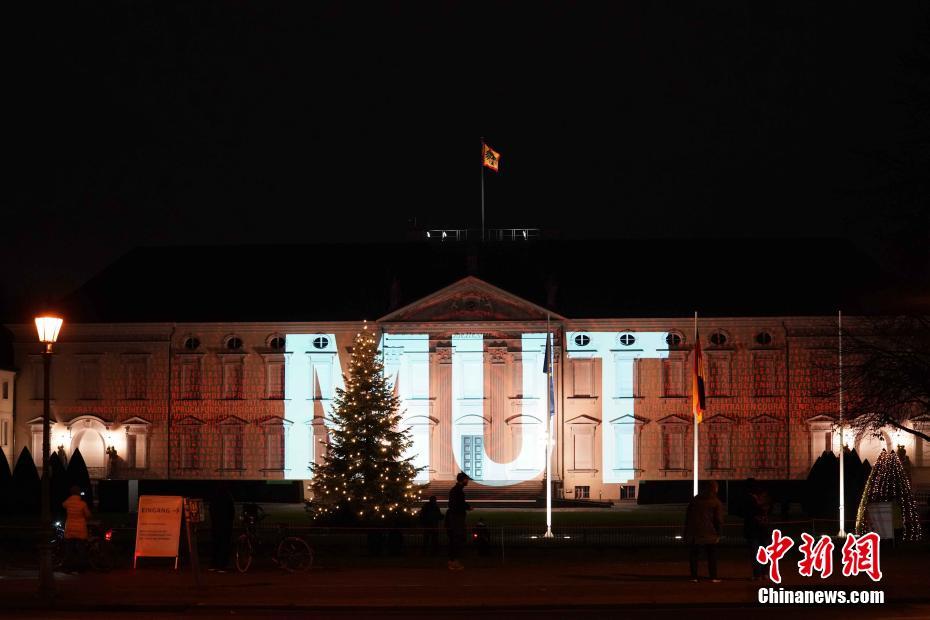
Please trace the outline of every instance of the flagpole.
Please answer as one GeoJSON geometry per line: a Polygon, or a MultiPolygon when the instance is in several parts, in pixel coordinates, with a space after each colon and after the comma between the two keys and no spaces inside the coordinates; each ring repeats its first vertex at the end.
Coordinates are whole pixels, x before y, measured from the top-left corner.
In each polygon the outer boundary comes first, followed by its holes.
{"type": "Polygon", "coordinates": [[[845,480],[844,463],[845,459],[844,442],[843,379],[843,357],[842,311],[838,310],[838,370],[839,388],[838,392],[839,400],[839,433],[840,437],[839,458],[839,526],[838,537],[846,537],[845,526],[845,480]]]}
{"type": "MultiPolygon", "coordinates": [[[[547,424],[545,458],[546,458],[545,470],[546,480],[546,524],[547,528],[543,538],[554,538],[551,527],[552,521],[551,468],[552,425],[554,409],[554,395],[552,392],[552,370],[554,342],[547,347],[546,355],[548,355],[547,366],[548,370],[547,375],[547,424]]],[[[547,343],[551,340],[550,318],[547,313],[547,343]]]]}
{"type": "Polygon", "coordinates": [[[484,153],[484,139],[482,135],[481,139],[482,149],[482,161],[480,166],[481,170],[481,224],[482,242],[485,242],[485,181],[484,183],[485,175],[484,171],[485,167],[483,159],[484,153]]]}
{"type": "MultiPolygon", "coordinates": [[[[699,470],[698,420],[696,412],[692,410],[693,426],[693,495],[698,496],[699,470]]],[[[698,340],[698,314],[695,310],[694,318],[695,357],[697,355],[698,340]]],[[[695,398],[699,398],[699,394],[695,394],[691,397],[693,403],[695,398]]],[[[697,364],[697,357],[693,363],[697,364]]],[[[697,389],[696,385],[691,389],[697,389]]]]}

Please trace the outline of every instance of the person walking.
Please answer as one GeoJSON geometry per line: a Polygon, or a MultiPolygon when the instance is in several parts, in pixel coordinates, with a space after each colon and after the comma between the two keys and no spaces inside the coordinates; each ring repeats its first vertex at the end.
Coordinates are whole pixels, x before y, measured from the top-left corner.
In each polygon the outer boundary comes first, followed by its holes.
{"type": "Polygon", "coordinates": [[[438,552],[439,546],[439,524],[443,519],[443,515],[437,501],[437,497],[434,495],[422,506],[419,515],[420,524],[423,529],[423,551],[424,555],[428,553],[435,556],[438,552]]]}
{"type": "Polygon", "coordinates": [[[717,496],[718,486],[715,481],[708,481],[702,485],[700,493],[692,499],[687,508],[683,537],[690,547],[690,553],[689,560],[691,581],[698,582],[698,558],[702,547],[706,555],[711,582],[718,583],[716,545],[718,544],[724,516],[724,510],[722,504],[717,496]]]}
{"type": "Polygon", "coordinates": [[[464,491],[470,479],[466,473],[462,472],[457,475],[455,486],[450,489],[448,499],[448,507],[445,520],[449,544],[448,566],[449,570],[460,570],[464,568],[460,561],[466,538],[466,513],[472,509],[466,501],[464,491]]]}
{"type": "Polygon", "coordinates": [[[86,549],[88,538],[88,520],[91,516],[91,512],[81,495],[81,489],[76,485],[70,487],[70,495],[62,504],[66,512],[66,520],[64,532],[64,563],[66,569],[73,570],[84,567],[86,549]]]}
{"type": "Polygon", "coordinates": [[[772,502],[768,492],[751,477],[746,482],[746,490],[743,505],[744,536],[747,542],[752,570],[752,579],[756,581],[762,579],[767,573],[765,565],[758,562],[756,558],[756,554],[759,547],[767,544],[770,533],[769,519],[772,508],[772,502]]]}
{"type": "Polygon", "coordinates": [[[212,551],[211,564],[209,570],[217,572],[225,572],[228,565],[232,543],[232,532],[235,515],[235,502],[229,487],[224,481],[215,486],[209,502],[211,525],[211,535],[212,551]]]}

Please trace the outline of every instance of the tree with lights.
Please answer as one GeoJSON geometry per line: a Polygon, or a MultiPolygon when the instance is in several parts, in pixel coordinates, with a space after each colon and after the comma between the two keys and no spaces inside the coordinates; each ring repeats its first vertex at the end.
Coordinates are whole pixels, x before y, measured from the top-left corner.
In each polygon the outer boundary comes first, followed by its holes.
{"type": "Polygon", "coordinates": [[[355,340],[344,389],[336,389],[328,450],[321,463],[311,465],[314,476],[310,486],[312,498],[307,507],[315,520],[335,524],[370,525],[394,524],[414,514],[420,502],[420,487],[413,481],[418,469],[411,464],[412,458],[402,456],[413,444],[409,429],[400,429],[399,402],[384,374],[375,336],[366,324],[355,340]]]}
{"type": "Polygon", "coordinates": [[[856,530],[860,535],[871,530],[866,515],[867,505],[878,502],[894,502],[900,510],[903,527],[903,540],[910,541],[920,540],[921,534],[921,526],[916,504],[911,489],[909,477],[903,466],[897,452],[882,450],[867,480],[858,509],[856,521],[856,530]]]}

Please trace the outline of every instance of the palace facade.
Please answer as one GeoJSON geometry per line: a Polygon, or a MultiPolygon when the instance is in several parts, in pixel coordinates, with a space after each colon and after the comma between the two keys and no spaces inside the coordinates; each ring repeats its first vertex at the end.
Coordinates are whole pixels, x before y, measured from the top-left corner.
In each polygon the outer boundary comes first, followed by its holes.
{"type": "MultiPolygon", "coordinates": [[[[380,334],[386,374],[393,382],[414,440],[412,451],[423,481],[450,481],[462,470],[489,487],[543,480],[549,414],[543,361],[547,331],[554,336],[552,444],[551,464],[557,492],[566,498],[633,499],[641,481],[691,480],[694,463],[690,395],[695,331],[692,317],[589,318],[566,316],[470,275],[366,323],[380,334]]],[[[325,454],[332,400],[346,370],[354,337],[365,325],[359,320],[311,321],[65,322],[52,364],[51,395],[52,418],[51,449],[70,457],[78,448],[94,478],[164,479],[308,480],[311,465],[325,454]]],[[[803,479],[824,450],[839,451],[836,316],[702,317],[699,334],[706,364],[707,413],[699,429],[699,472],[702,479],[803,479]]],[[[24,447],[39,459],[42,452],[42,362],[33,324],[11,324],[16,373],[3,373],[3,399],[0,403],[0,442],[11,465],[24,447]]],[[[879,437],[848,435],[844,441],[872,463],[881,449],[903,445],[912,462],[915,486],[930,484],[930,446],[909,434],[890,430],[879,437]]],[[[912,422],[930,430],[930,420],[912,422]]]]}

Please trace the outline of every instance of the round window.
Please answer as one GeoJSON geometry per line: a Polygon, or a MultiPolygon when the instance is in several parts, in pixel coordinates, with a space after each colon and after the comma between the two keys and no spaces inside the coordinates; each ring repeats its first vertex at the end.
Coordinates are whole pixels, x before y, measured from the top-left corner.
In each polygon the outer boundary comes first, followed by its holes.
{"type": "Polygon", "coordinates": [[[329,339],[324,336],[319,336],[312,341],[314,348],[319,349],[326,349],[329,345],[329,339]]]}
{"type": "Polygon", "coordinates": [[[286,347],[286,342],[285,337],[281,336],[276,336],[270,339],[269,344],[270,348],[274,350],[282,350],[286,347]]]}
{"type": "Polygon", "coordinates": [[[773,339],[771,334],[764,331],[757,334],[755,338],[756,343],[762,346],[767,346],[771,344],[773,339]]]}
{"type": "Polygon", "coordinates": [[[198,338],[192,336],[187,338],[186,338],[183,344],[183,347],[188,350],[195,350],[200,347],[200,342],[198,338]]]}
{"type": "Polygon", "coordinates": [[[242,339],[236,336],[232,336],[226,340],[226,348],[229,350],[238,350],[242,348],[243,344],[242,339]]]}
{"type": "Polygon", "coordinates": [[[718,346],[722,346],[726,344],[728,340],[726,335],[723,333],[718,331],[711,334],[710,341],[713,345],[718,346]]]}
{"type": "Polygon", "coordinates": [[[574,341],[576,345],[582,347],[586,346],[590,344],[590,337],[585,334],[580,334],[575,336],[574,341]]]}
{"type": "Polygon", "coordinates": [[[624,333],[619,336],[619,340],[622,345],[626,346],[630,346],[634,344],[636,340],[635,336],[630,333],[624,333]]]}
{"type": "Polygon", "coordinates": [[[676,347],[681,345],[682,341],[682,336],[677,333],[671,332],[666,336],[665,340],[668,346],[672,347],[676,347]]]}

